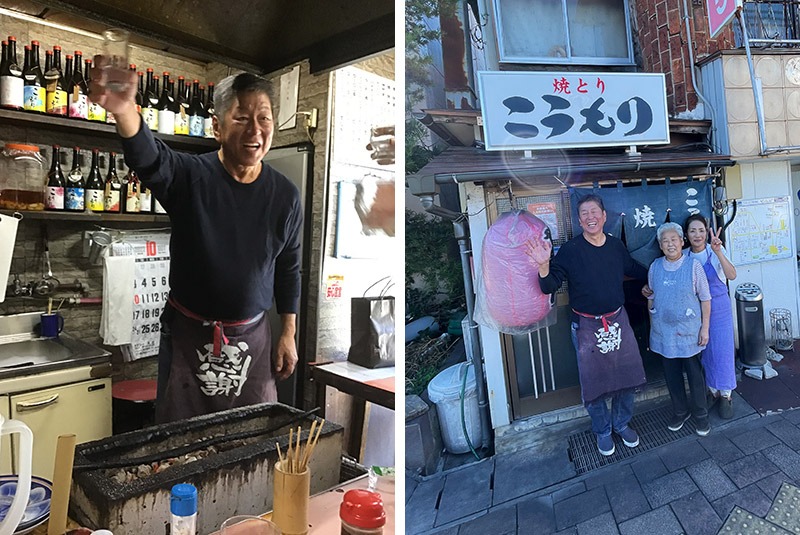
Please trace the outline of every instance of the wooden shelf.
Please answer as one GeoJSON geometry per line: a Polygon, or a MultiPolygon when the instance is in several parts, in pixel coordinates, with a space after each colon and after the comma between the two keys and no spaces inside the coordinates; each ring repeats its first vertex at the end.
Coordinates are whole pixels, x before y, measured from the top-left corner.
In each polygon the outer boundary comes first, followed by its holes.
{"type": "MultiPolygon", "coordinates": [[[[67,131],[102,137],[109,139],[120,138],[113,125],[51,115],[0,108],[0,122],[22,126],[32,126],[54,131],[67,131]]],[[[174,149],[199,153],[207,152],[218,149],[219,145],[215,139],[178,135],[169,135],[153,132],[154,136],[162,140],[174,149]]]]}
{"type": "MultiPolygon", "coordinates": [[[[36,211],[22,210],[17,212],[23,215],[23,219],[84,221],[97,223],[102,222],[152,222],[170,224],[169,216],[162,214],[119,214],[87,212],[47,211],[36,211]]],[[[12,210],[0,209],[0,213],[10,216],[16,212],[12,210]]]]}

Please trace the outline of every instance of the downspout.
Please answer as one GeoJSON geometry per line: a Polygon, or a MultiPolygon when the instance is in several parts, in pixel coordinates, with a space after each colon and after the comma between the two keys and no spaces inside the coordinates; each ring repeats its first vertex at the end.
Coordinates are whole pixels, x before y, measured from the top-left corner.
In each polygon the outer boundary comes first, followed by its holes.
{"type": "Polygon", "coordinates": [[[475,367],[476,389],[482,435],[482,447],[486,450],[491,448],[493,438],[489,414],[488,399],[484,373],[483,362],[478,326],[473,318],[475,302],[475,295],[470,262],[471,254],[469,228],[468,220],[465,215],[434,204],[432,196],[420,196],[421,203],[426,212],[452,222],[454,229],[454,234],[459,246],[466,303],[470,345],[466,348],[469,357],[475,367]]]}
{"type": "Polygon", "coordinates": [[[688,4],[687,0],[683,0],[684,21],[687,35],[687,40],[690,66],[690,70],[692,85],[695,92],[702,102],[709,108],[712,121],[712,125],[709,138],[710,137],[716,141],[716,137],[714,135],[714,130],[716,129],[715,114],[714,108],[701,92],[696,79],[695,70],[695,64],[693,46],[692,34],[690,30],[690,21],[688,4]]]}

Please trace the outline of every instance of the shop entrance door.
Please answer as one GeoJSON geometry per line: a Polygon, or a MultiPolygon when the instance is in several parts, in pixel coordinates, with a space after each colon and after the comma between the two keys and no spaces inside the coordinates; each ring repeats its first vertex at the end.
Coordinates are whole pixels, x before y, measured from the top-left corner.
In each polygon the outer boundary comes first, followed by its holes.
{"type": "MultiPolygon", "coordinates": [[[[567,283],[555,295],[554,309],[543,323],[548,325],[527,335],[501,335],[513,416],[514,420],[582,404],[576,354],[570,335],[571,313],[568,296],[567,283]]],[[[545,221],[551,230],[555,250],[572,238],[571,208],[567,191],[557,189],[553,191],[515,192],[513,203],[517,209],[527,209],[545,221]]],[[[641,296],[641,281],[629,281],[624,283],[626,298],[625,306],[641,351],[648,384],[663,382],[663,370],[659,357],[648,351],[649,326],[645,301],[641,296]]],[[[502,214],[514,208],[507,192],[497,191],[493,200],[488,198],[490,225],[502,214]]]]}

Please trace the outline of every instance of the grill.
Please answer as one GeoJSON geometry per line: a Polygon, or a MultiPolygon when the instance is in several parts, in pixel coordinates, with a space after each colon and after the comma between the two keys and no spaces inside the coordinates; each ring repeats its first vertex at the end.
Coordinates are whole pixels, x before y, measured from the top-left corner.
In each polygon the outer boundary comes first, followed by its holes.
{"type": "MultiPolygon", "coordinates": [[[[176,483],[191,483],[198,488],[198,533],[209,533],[217,530],[225,519],[236,514],[260,514],[272,509],[274,464],[278,459],[277,442],[283,452],[287,451],[290,428],[303,427],[301,438],[304,444],[314,416],[283,404],[270,403],[235,409],[155,426],[80,445],[76,449],[70,507],[72,516],[81,524],[94,529],[107,528],[117,535],[168,534],[170,489],[176,483]],[[210,452],[207,456],[128,481],[121,481],[119,465],[141,457],[162,456],[163,452],[184,450],[188,444],[210,452]],[[213,449],[203,445],[220,439],[213,449]],[[265,432],[256,436],[245,436],[265,432]]],[[[343,436],[342,426],[325,422],[310,465],[312,494],[331,488],[339,482],[343,436]]]]}

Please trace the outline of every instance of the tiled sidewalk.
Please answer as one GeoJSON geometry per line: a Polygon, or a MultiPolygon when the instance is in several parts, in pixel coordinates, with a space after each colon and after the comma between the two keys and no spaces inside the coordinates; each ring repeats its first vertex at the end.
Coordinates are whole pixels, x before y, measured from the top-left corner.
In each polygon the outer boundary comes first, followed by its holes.
{"type": "Polygon", "coordinates": [[[605,535],[716,534],[736,506],[760,518],[767,515],[783,482],[795,485],[800,481],[800,409],[762,417],[752,414],[723,425],[716,425],[708,437],[691,436],[577,477],[563,450],[563,444],[498,455],[430,479],[418,482],[407,478],[406,534],[433,533],[446,535],[565,534],[605,535]]]}

